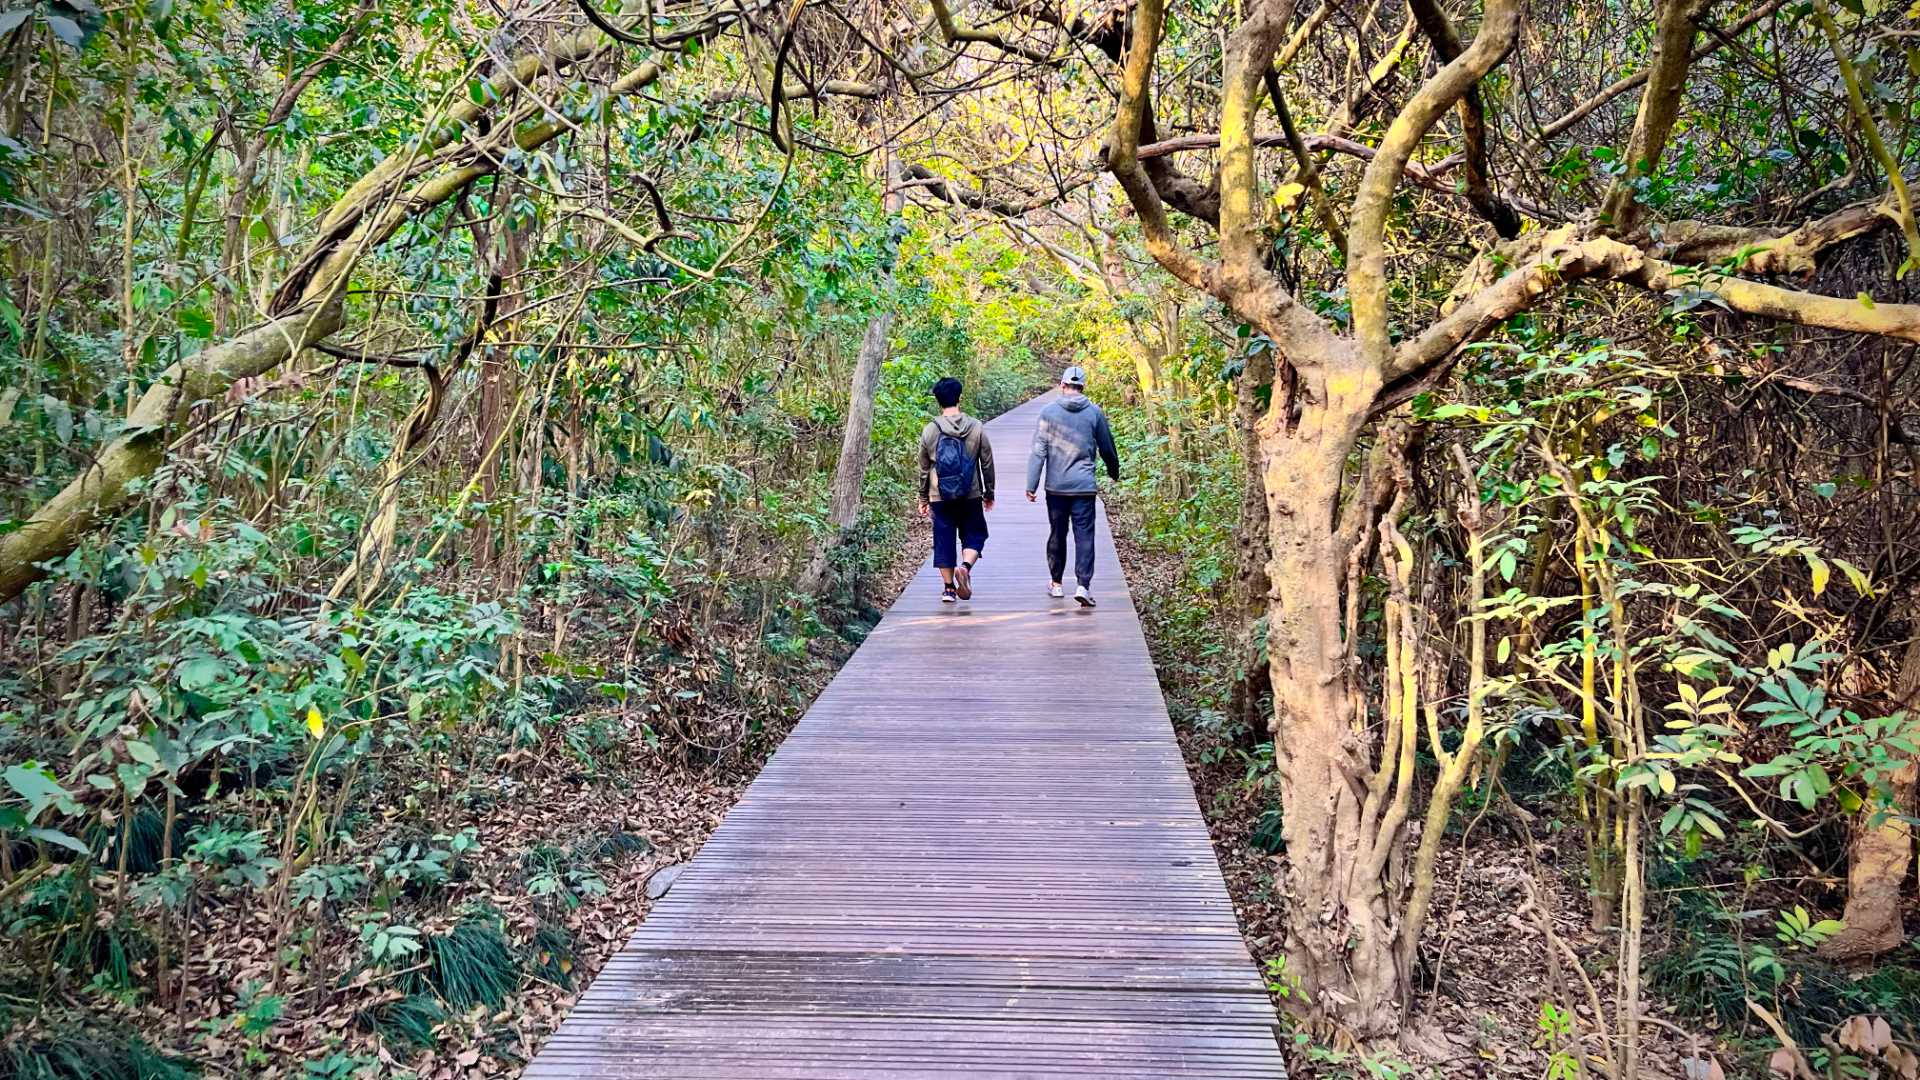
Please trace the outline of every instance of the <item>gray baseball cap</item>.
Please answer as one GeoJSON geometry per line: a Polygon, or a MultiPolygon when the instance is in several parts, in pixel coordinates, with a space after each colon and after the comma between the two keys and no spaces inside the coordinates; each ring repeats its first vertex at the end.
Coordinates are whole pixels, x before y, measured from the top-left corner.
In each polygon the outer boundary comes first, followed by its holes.
{"type": "Polygon", "coordinates": [[[1077,365],[1067,366],[1060,378],[1060,382],[1065,385],[1083,388],[1086,384],[1086,374],[1083,368],[1077,365]]]}

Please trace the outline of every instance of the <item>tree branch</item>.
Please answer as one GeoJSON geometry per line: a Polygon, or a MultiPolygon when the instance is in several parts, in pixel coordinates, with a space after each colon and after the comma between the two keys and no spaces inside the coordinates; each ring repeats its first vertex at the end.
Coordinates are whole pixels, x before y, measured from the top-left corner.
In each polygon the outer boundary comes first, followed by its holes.
{"type": "Polygon", "coordinates": [[[1385,230],[1393,193],[1406,169],[1413,150],[1441,115],[1456,104],[1473,85],[1505,58],[1517,39],[1521,21],[1521,0],[1489,0],[1481,28],[1470,46],[1438,72],[1412,96],[1394,120],[1373,160],[1368,163],[1355,200],[1350,227],[1349,295],[1356,337],[1367,363],[1384,370],[1392,355],[1385,260],[1385,230]]]}
{"type": "Polygon", "coordinates": [[[947,0],[931,0],[934,15],[944,38],[950,44],[962,44],[975,42],[989,45],[1003,52],[1042,64],[1055,65],[1065,58],[1047,50],[1041,50],[1017,41],[1012,41],[999,32],[971,27],[958,23],[948,6],[947,0]]]}
{"type": "Polygon", "coordinates": [[[1509,249],[1507,256],[1522,256],[1519,268],[1472,293],[1419,335],[1397,347],[1387,371],[1389,381],[1415,377],[1431,365],[1443,363],[1462,345],[1480,339],[1511,317],[1533,307],[1546,295],[1582,278],[1612,280],[1662,294],[1684,290],[1701,292],[1724,310],[1822,328],[1881,336],[1920,344],[1920,304],[1879,304],[1772,286],[1668,262],[1611,237],[1580,238],[1571,226],[1542,235],[1526,252],[1509,249]]]}
{"type": "MultiPolygon", "coordinates": [[[[1629,91],[1646,84],[1649,74],[1646,69],[1634,75],[1618,80],[1542,128],[1540,133],[1543,138],[1551,138],[1560,135],[1603,106],[1629,91]]],[[[1769,0],[1724,31],[1723,35],[1693,51],[1688,59],[1690,64],[1722,49],[1747,30],[1779,9],[1786,0],[1769,0]]]]}
{"type": "Polygon", "coordinates": [[[906,166],[902,173],[903,182],[895,190],[922,188],[935,198],[952,205],[987,211],[1004,217],[1017,218],[1058,201],[1072,191],[1090,181],[1091,177],[1060,187],[1055,193],[1029,196],[1025,201],[1015,202],[997,198],[942,177],[923,164],[906,166]]]}
{"type": "Polygon", "coordinates": [[[1148,94],[1164,13],[1163,0],[1140,0],[1135,13],[1133,40],[1123,67],[1114,131],[1107,157],[1108,166],[1127,194],[1138,215],[1148,251],[1167,270],[1195,289],[1211,292],[1216,270],[1180,245],[1171,228],[1159,191],[1137,155],[1148,107],[1148,94]]]}
{"type": "MultiPolygon", "coordinates": [[[[1502,240],[1518,236],[1522,221],[1514,208],[1495,194],[1488,174],[1487,127],[1480,85],[1477,81],[1469,87],[1459,103],[1465,145],[1464,158],[1465,195],[1477,213],[1492,225],[1502,240]]],[[[1450,63],[1461,55],[1463,47],[1457,32],[1435,0],[1410,0],[1410,7],[1414,17],[1442,60],[1450,63]]]]}
{"type": "Polygon", "coordinates": [[[1691,61],[1691,45],[1704,12],[1713,0],[1661,0],[1658,10],[1655,41],[1648,71],[1648,78],[1625,155],[1626,171],[1616,177],[1604,196],[1599,212],[1601,224],[1616,234],[1629,233],[1637,222],[1639,182],[1654,172],[1681,108],[1686,78],[1691,61]]]}

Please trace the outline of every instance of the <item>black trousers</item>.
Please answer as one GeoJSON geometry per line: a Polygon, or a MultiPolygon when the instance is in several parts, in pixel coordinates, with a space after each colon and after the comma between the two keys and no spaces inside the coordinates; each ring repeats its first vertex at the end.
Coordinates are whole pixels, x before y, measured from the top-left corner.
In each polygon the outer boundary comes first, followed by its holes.
{"type": "Polygon", "coordinates": [[[1075,546],[1075,572],[1078,584],[1090,587],[1093,574],[1095,553],[1096,494],[1067,494],[1047,492],[1046,499],[1050,530],[1047,546],[1047,558],[1052,582],[1063,581],[1068,530],[1071,525],[1075,546]]]}

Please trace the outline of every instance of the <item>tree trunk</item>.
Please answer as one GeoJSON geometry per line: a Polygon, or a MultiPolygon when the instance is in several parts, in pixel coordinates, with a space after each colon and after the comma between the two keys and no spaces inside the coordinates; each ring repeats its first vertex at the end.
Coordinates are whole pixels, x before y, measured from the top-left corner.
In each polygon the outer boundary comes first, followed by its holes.
{"type": "Polygon", "coordinates": [[[1265,643],[1261,622],[1268,605],[1268,517],[1264,493],[1262,444],[1258,426],[1263,411],[1258,396],[1263,387],[1277,394],[1280,388],[1274,385],[1274,366],[1271,350],[1261,349],[1248,356],[1239,380],[1235,412],[1242,462],[1242,499],[1235,535],[1237,551],[1234,598],[1238,608],[1232,683],[1229,708],[1232,720],[1246,723],[1253,732],[1261,731],[1263,699],[1271,688],[1270,670],[1265,659],[1265,643]]]}
{"type": "MultiPolygon", "coordinates": [[[[508,403],[515,393],[518,371],[514,345],[494,344],[483,351],[478,373],[477,438],[475,445],[483,456],[504,437],[503,426],[511,420],[508,403]]],[[[516,319],[525,301],[521,280],[528,230],[524,225],[516,228],[510,219],[501,225],[502,249],[495,266],[509,294],[502,297],[500,320],[505,337],[512,338],[516,319]]],[[[495,463],[480,467],[479,498],[485,509],[475,525],[472,543],[474,561],[483,566],[492,567],[498,554],[499,539],[495,529],[495,504],[499,498],[502,465],[495,463]]],[[[510,185],[502,184],[493,201],[498,204],[512,190],[510,185]]]]}
{"type": "MultiPolygon", "coordinates": [[[[850,381],[848,403],[840,453],[831,486],[829,516],[831,535],[817,546],[798,582],[800,590],[817,595],[824,592],[832,578],[833,558],[852,541],[861,509],[864,483],[871,456],[871,437],[876,396],[895,312],[888,297],[866,327],[850,381]]],[[[900,173],[897,159],[889,154],[886,161],[884,207],[890,223],[903,209],[904,192],[898,190],[900,173]]],[[[883,295],[891,292],[892,275],[890,268],[882,274],[880,289],[883,295]]]]}
{"type": "MultiPolygon", "coordinates": [[[[1337,521],[1342,477],[1380,382],[1378,373],[1357,362],[1336,363],[1309,391],[1310,406],[1290,432],[1282,410],[1270,410],[1261,430],[1271,553],[1268,565],[1268,653],[1274,700],[1271,726],[1288,858],[1288,971],[1305,993],[1307,1014],[1332,1019],[1361,1037],[1390,1033],[1398,1024],[1403,980],[1396,958],[1396,937],[1387,882],[1388,863],[1397,846],[1406,808],[1397,797],[1398,817],[1369,786],[1372,768],[1343,634],[1342,573],[1346,558],[1337,521]]],[[[1393,762],[1382,762],[1380,774],[1395,773],[1393,762]]]]}
{"type": "MultiPolygon", "coordinates": [[[[1901,891],[1909,872],[1914,841],[1913,829],[1904,816],[1915,813],[1916,780],[1920,780],[1920,762],[1910,760],[1892,775],[1892,806],[1867,808],[1858,816],[1849,853],[1848,894],[1843,919],[1845,928],[1821,944],[1820,954],[1832,960],[1860,960],[1890,951],[1905,942],[1901,891]]],[[[1920,708],[1920,632],[1910,639],[1896,683],[1894,707],[1907,711],[1910,720],[1920,708]]]]}
{"type": "Polygon", "coordinates": [[[22,527],[0,537],[0,603],[12,598],[43,575],[37,565],[72,552],[81,537],[101,518],[119,510],[130,484],[152,472],[164,457],[169,432],[192,403],[217,395],[235,380],[265,373],[312,343],[325,338],[340,326],[341,310],[337,300],[319,308],[300,308],[174,365],[138,401],[122,433],[102,449],[93,463],[32,515],[22,527]]]}

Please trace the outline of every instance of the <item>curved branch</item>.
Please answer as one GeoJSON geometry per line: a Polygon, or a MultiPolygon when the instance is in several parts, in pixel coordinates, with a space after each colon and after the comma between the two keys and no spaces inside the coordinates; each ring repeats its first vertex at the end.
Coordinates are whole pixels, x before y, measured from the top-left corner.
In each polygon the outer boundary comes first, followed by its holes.
{"type": "Polygon", "coordinates": [[[1123,69],[1114,130],[1106,162],[1128,196],[1140,220],[1148,252],[1165,268],[1190,286],[1210,293],[1216,270],[1182,246],[1174,235],[1160,193],[1137,154],[1148,108],[1148,93],[1164,15],[1164,0],[1140,0],[1136,11],[1133,38],[1123,69]]]}
{"type": "Polygon", "coordinates": [[[1472,293],[1424,332],[1397,347],[1386,372],[1389,381],[1420,377],[1430,366],[1444,363],[1463,345],[1484,337],[1507,319],[1529,309],[1550,293],[1581,279],[1612,280],[1662,294],[1685,290],[1700,293],[1727,311],[1804,325],[1920,343],[1920,304],[1877,304],[1857,298],[1837,297],[1754,282],[1672,263],[1611,237],[1579,238],[1572,226],[1541,235],[1528,252],[1508,251],[1507,257],[1525,254],[1518,269],[1472,293]]]}
{"type": "Polygon", "coordinates": [[[1004,217],[1017,218],[1058,201],[1072,191],[1091,181],[1091,176],[1069,186],[1062,186],[1052,194],[1031,196],[1020,203],[994,197],[942,177],[923,164],[913,164],[902,170],[903,183],[894,189],[922,188],[935,198],[952,205],[987,211],[1004,217]]]}
{"type": "Polygon", "coordinates": [[[950,44],[963,44],[973,42],[989,45],[1005,53],[1043,64],[1056,65],[1065,58],[1010,39],[996,31],[980,29],[958,23],[945,0],[931,0],[933,10],[944,39],[950,44]]]}
{"type": "Polygon", "coordinates": [[[1440,116],[1458,102],[1468,90],[1505,58],[1517,39],[1521,21],[1521,0],[1489,0],[1483,22],[1472,44],[1418,90],[1394,120],[1361,181],[1351,217],[1350,236],[1352,259],[1348,282],[1354,330],[1363,354],[1370,364],[1385,368],[1392,354],[1385,263],[1385,228],[1394,192],[1417,145],[1440,116]]]}
{"type": "MultiPolygon", "coordinates": [[[[1522,222],[1514,207],[1495,195],[1488,173],[1487,126],[1480,85],[1476,80],[1462,97],[1459,106],[1465,143],[1464,162],[1464,183],[1466,197],[1477,213],[1492,225],[1502,239],[1511,239],[1519,234],[1522,222]]],[[[1435,0],[1409,0],[1414,17],[1442,60],[1450,62],[1460,57],[1463,47],[1457,32],[1435,0]]]]}

